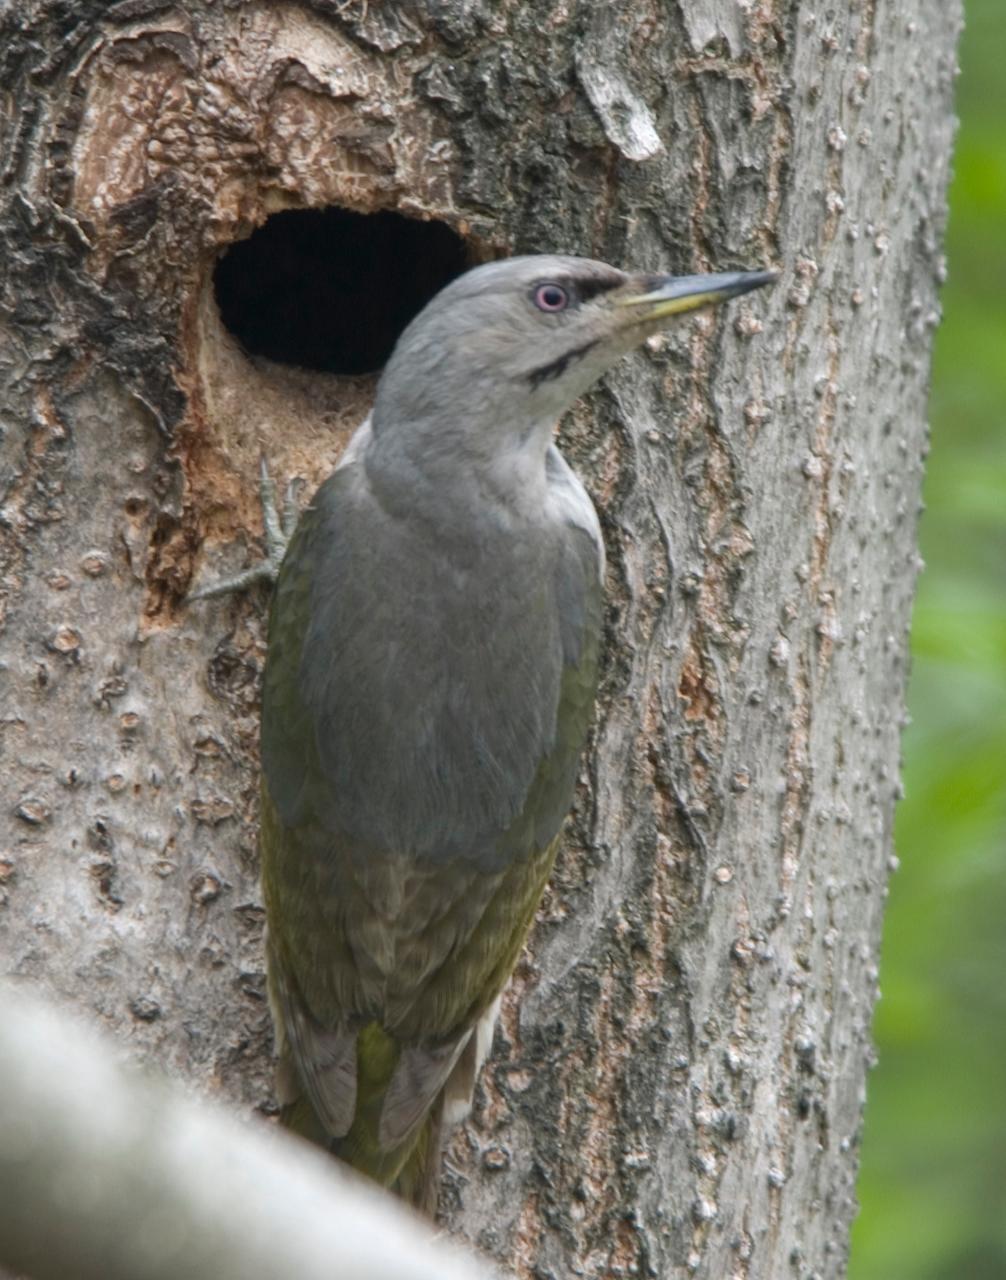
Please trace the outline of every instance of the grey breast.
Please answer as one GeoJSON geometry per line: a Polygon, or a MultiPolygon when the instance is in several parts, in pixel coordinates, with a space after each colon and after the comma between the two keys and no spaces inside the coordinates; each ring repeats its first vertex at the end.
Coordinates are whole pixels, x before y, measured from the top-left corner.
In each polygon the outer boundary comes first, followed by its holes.
{"type": "Polygon", "coordinates": [[[418,523],[387,516],[351,465],[335,472],[316,495],[315,535],[326,546],[312,588],[311,619],[300,668],[303,696],[313,715],[321,767],[326,779],[324,825],[368,847],[437,860],[463,859],[494,866],[499,838],[521,811],[539,764],[553,746],[563,665],[577,654],[587,580],[597,578],[597,550],[589,528],[593,508],[578,509],[567,466],[560,459],[549,466],[559,496],[542,522],[481,531],[479,539],[445,540],[418,523]]]}

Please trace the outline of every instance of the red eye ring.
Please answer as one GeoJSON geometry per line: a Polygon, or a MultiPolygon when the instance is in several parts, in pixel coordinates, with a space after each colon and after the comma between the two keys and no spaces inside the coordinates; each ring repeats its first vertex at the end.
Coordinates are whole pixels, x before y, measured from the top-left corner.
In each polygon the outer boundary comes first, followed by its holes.
{"type": "Polygon", "coordinates": [[[535,306],[543,312],[552,313],[560,312],[568,306],[569,296],[566,290],[561,286],[553,282],[547,282],[539,285],[534,289],[533,299],[535,306]]]}

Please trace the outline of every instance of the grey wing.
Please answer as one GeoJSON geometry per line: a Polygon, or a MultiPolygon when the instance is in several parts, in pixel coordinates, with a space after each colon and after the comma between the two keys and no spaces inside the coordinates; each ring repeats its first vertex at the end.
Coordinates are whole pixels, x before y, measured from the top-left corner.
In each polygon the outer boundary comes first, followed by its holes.
{"type": "MultiPolygon", "coordinates": [[[[548,760],[542,762],[532,821],[533,847],[542,848],[552,842],[569,809],[579,757],[593,708],[601,627],[601,580],[604,568],[604,549],[597,515],[587,493],[555,447],[548,454],[548,479],[556,516],[565,527],[564,549],[556,564],[555,596],[564,669],[554,740],[548,760]]],[[[470,1109],[475,1079],[490,1046],[500,1003],[499,993],[481,1018],[456,1040],[435,1048],[417,1045],[406,1048],[390,1086],[381,1115],[381,1145],[394,1145],[415,1129],[442,1088],[445,1092],[444,1122],[449,1125],[457,1123],[470,1109]]],[[[524,826],[518,821],[508,836],[524,826]]]]}
{"type": "MultiPolygon", "coordinates": [[[[282,837],[263,845],[267,874],[287,896],[294,892],[285,879],[295,874],[305,820],[315,819],[329,833],[344,829],[343,789],[317,754],[336,666],[366,633],[367,615],[349,607],[357,573],[335,579],[334,570],[343,568],[344,544],[328,514],[339,490],[340,501],[353,502],[353,476],[341,467],[318,495],[281,579],[271,631],[266,703],[277,713],[263,717],[263,762],[282,837]],[[303,684],[305,637],[314,632],[327,659],[307,666],[326,678],[312,689],[303,684]]],[[[604,556],[598,521],[588,496],[557,450],[552,449],[547,462],[550,498],[556,523],[565,530],[555,572],[551,626],[558,628],[559,705],[543,736],[544,753],[524,805],[510,827],[494,840],[493,853],[501,868],[532,878],[547,874],[545,854],[569,809],[580,752],[593,707],[600,628],[600,578],[604,556]]],[[[283,965],[270,966],[277,975],[275,998],[304,1089],[329,1131],[338,1137],[351,1127],[356,1105],[356,1037],[343,1029],[347,1018],[385,1002],[368,998],[360,950],[350,947],[348,934],[329,936],[329,945],[337,951],[332,974],[317,972],[305,955],[290,965],[291,982],[282,982],[283,965]]],[[[450,1037],[435,1045],[407,1044],[386,1098],[381,1121],[380,1145],[393,1145],[409,1134],[442,1087],[457,1075],[460,1095],[470,1096],[473,1071],[467,1060],[483,1056],[489,1040],[465,1021],[460,999],[444,978],[432,973],[426,986],[437,987],[438,1035],[450,1037]]],[[[353,874],[341,884],[341,894],[358,902],[360,863],[352,862],[353,874]]],[[[497,996],[504,976],[486,964],[487,1003],[497,996]]],[[[448,900],[459,893],[455,866],[445,866],[443,888],[448,900]]],[[[299,912],[321,911],[318,896],[305,886],[299,912]]],[[[539,884],[520,919],[519,934],[523,936],[540,892],[539,884]]],[[[465,869],[485,881],[489,868],[465,864],[465,869]]],[[[367,973],[382,956],[366,946],[367,973]]],[[[300,954],[296,938],[287,938],[283,953],[300,954]]],[[[395,1022],[403,1025],[416,1017],[403,1007],[395,1022]]],[[[393,1003],[408,1003],[404,989],[393,1003]]],[[[343,702],[355,705],[349,688],[343,702]]]]}

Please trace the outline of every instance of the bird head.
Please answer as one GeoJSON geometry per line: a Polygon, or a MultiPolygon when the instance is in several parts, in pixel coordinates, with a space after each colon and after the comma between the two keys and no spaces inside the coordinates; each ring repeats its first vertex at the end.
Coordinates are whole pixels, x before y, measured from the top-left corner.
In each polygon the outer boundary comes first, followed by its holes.
{"type": "Polygon", "coordinates": [[[379,384],[374,421],[379,431],[384,417],[391,417],[389,398],[394,394],[393,417],[398,420],[463,418],[472,432],[514,430],[527,434],[529,424],[551,424],[619,358],[685,313],[719,303],[775,281],[776,274],[764,271],[684,276],[627,273],[601,262],[570,256],[537,255],[511,258],[477,267],[453,281],[431,300],[402,334],[379,384]]]}

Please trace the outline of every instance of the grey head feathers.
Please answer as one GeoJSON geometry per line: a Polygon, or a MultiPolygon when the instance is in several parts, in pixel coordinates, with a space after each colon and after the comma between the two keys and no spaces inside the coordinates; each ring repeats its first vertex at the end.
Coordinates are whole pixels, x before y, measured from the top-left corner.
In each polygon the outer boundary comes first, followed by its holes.
{"type": "Polygon", "coordinates": [[[375,405],[374,420],[377,434],[397,423],[458,416],[499,440],[500,427],[526,434],[529,423],[541,424],[546,433],[565,409],[617,356],[597,360],[608,332],[604,296],[626,285],[630,277],[606,264],[581,258],[543,255],[514,258],[481,266],[456,279],[436,296],[403,333],[382,378],[375,405]],[[565,292],[567,304],[559,309],[543,309],[535,292],[552,284],[565,292]]]}

